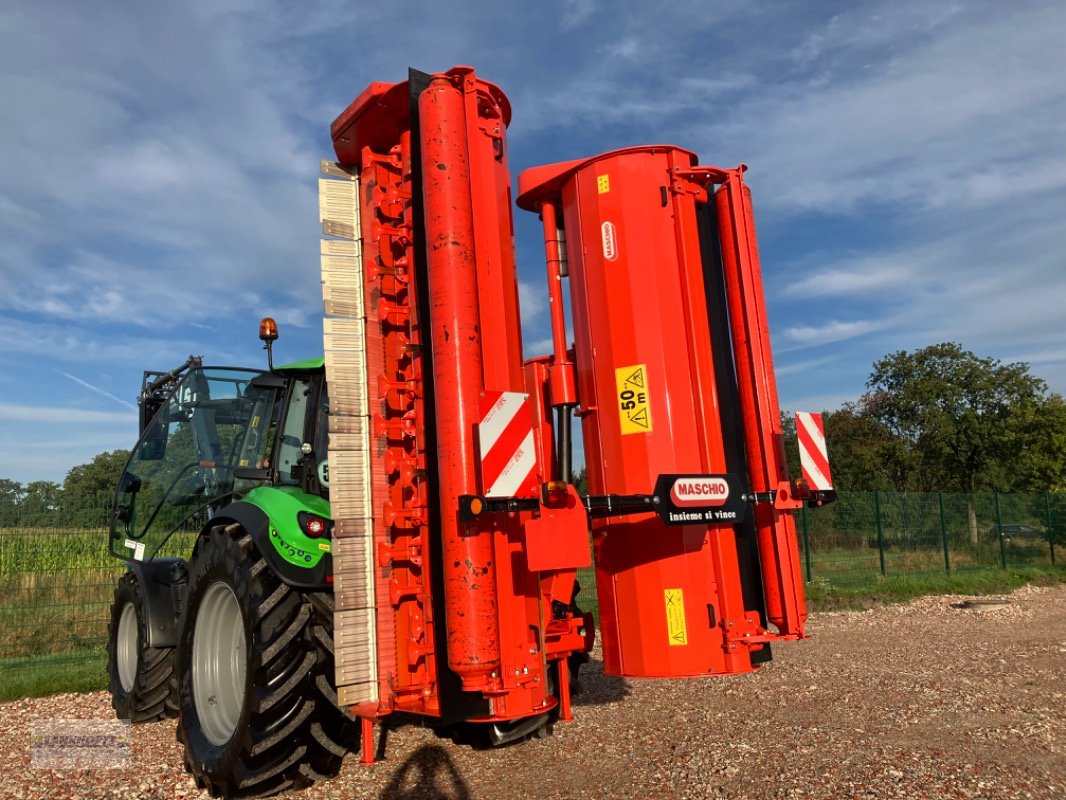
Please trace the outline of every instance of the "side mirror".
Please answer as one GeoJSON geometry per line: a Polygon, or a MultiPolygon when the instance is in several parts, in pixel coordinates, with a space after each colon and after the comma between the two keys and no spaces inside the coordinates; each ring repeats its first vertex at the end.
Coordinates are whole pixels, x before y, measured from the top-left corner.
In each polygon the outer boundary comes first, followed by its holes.
{"type": "Polygon", "coordinates": [[[123,473],[119,483],[119,493],[124,494],[136,494],[141,489],[141,478],[127,471],[123,473]]]}
{"type": "Polygon", "coordinates": [[[139,429],[142,435],[151,423],[156,414],[165,402],[165,398],[161,397],[144,397],[139,404],[139,429]]]}

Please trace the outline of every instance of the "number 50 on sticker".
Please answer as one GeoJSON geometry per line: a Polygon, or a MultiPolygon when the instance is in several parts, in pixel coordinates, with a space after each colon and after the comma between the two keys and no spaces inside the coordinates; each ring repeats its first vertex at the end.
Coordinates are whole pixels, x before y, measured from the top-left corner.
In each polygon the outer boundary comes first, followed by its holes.
{"type": "Polygon", "coordinates": [[[652,423],[648,398],[647,371],[646,365],[640,364],[616,368],[616,385],[621,434],[626,434],[651,432],[652,423]]]}

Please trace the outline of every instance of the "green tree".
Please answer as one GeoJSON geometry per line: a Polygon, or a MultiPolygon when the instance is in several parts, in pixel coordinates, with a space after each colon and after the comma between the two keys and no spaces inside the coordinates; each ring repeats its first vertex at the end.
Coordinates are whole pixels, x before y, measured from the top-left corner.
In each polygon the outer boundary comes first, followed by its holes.
{"type": "MultiPolygon", "coordinates": [[[[1020,456],[1024,449],[1024,432],[1019,430],[1020,421],[1032,419],[1046,391],[1046,383],[1029,373],[1029,365],[1021,362],[1005,364],[995,359],[979,357],[955,343],[942,343],[911,352],[899,351],[874,363],[861,404],[900,443],[899,454],[904,457],[902,466],[912,475],[909,483],[923,489],[940,488],[972,494],[976,491],[1011,488],[1003,484],[1003,466],[1020,456]]],[[[976,514],[971,504],[969,511],[970,540],[977,542],[976,514]]]]}
{"type": "Polygon", "coordinates": [[[73,467],[68,473],[62,487],[63,508],[67,521],[79,525],[93,526],[104,524],[124,466],[129,456],[129,451],[125,450],[104,451],[94,457],[91,462],[73,467]]]}
{"type": "Polygon", "coordinates": [[[38,527],[53,527],[61,517],[61,511],[62,489],[59,484],[49,481],[33,481],[26,485],[20,505],[20,514],[23,524],[38,527]]]}
{"type": "Polygon", "coordinates": [[[1052,394],[1020,412],[1015,428],[1019,441],[1013,446],[1019,455],[1014,462],[1002,465],[1003,478],[1012,490],[1026,492],[1066,492],[1066,402],[1060,394],[1052,394]]]}
{"type": "MultiPolygon", "coordinates": [[[[906,471],[898,465],[897,442],[880,423],[859,404],[847,403],[839,410],[822,412],[833,487],[839,491],[906,490],[906,471]],[[903,472],[902,485],[899,477],[903,472]]],[[[783,412],[781,420],[790,478],[799,478],[802,473],[794,413],[783,412]]]]}
{"type": "MultiPolygon", "coordinates": [[[[799,454],[799,448],[796,427],[795,412],[783,410],[779,413],[782,431],[783,444],[788,467],[790,479],[795,480],[802,476],[802,472],[799,454]]],[[[744,476],[745,481],[748,476],[744,476]]]]}
{"type": "Polygon", "coordinates": [[[9,479],[0,479],[0,527],[13,527],[19,522],[19,504],[24,490],[20,483],[9,479]]]}
{"type": "Polygon", "coordinates": [[[848,403],[838,410],[824,413],[828,455],[835,488],[845,491],[893,490],[907,491],[910,459],[906,448],[865,408],[858,404],[848,403]]]}
{"type": "Polygon", "coordinates": [[[587,467],[583,466],[573,474],[572,481],[579,495],[584,496],[588,495],[588,484],[587,467]]]}

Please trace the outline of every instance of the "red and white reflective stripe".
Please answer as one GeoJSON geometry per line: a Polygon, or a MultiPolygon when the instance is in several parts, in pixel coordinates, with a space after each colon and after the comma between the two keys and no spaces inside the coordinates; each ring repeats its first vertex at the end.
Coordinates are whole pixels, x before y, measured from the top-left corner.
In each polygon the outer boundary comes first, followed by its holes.
{"type": "Polygon", "coordinates": [[[822,415],[820,413],[796,412],[797,437],[799,444],[800,457],[803,476],[812,490],[822,491],[832,489],[832,482],[826,444],[822,415]]]}
{"type": "Polygon", "coordinates": [[[537,491],[536,458],[531,411],[528,394],[513,392],[484,392],[480,404],[481,421],[478,427],[481,483],[485,497],[525,497],[535,495],[537,491]]]}

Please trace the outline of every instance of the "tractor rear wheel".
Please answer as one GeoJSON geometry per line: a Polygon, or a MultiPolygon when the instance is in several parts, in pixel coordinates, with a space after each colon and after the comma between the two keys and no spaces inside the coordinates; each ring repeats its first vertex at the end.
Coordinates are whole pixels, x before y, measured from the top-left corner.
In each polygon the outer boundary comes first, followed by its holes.
{"type": "Polygon", "coordinates": [[[127,572],[117,582],[111,612],[108,641],[108,675],[113,707],[119,719],[128,719],[135,723],[152,722],[177,715],[177,703],[173,686],[174,648],[151,648],[147,642],[148,617],[140,585],[134,572],[127,572]]]}
{"type": "Polygon", "coordinates": [[[185,764],[199,785],[214,796],[235,797],[263,796],[306,786],[338,772],[344,754],[355,745],[355,726],[343,724],[343,714],[323,697],[320,684],[333,678],[325,675],[315,628],[322,624],[305,594],[287,585],[270,569],[247,532],[239,526],[215,527],[200,542],[192,561],[188,604],[179,641],[177,667],[181,715],[176,737],[185,745],[185,764]]]}

